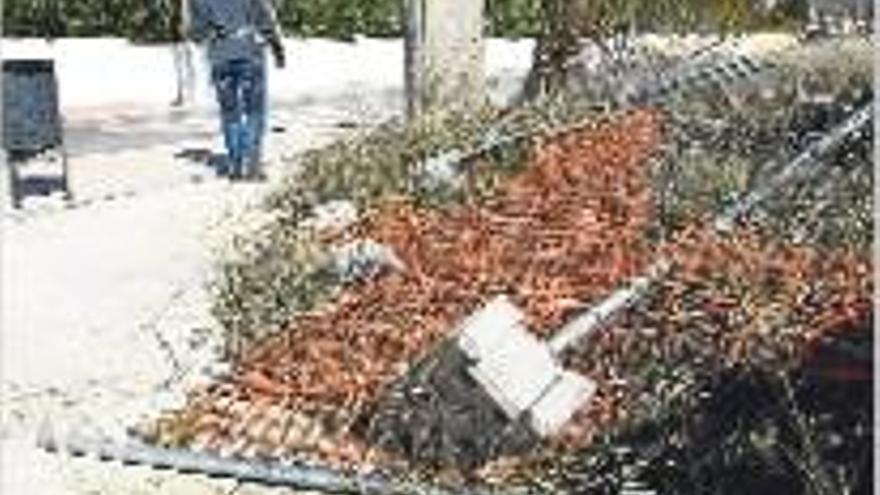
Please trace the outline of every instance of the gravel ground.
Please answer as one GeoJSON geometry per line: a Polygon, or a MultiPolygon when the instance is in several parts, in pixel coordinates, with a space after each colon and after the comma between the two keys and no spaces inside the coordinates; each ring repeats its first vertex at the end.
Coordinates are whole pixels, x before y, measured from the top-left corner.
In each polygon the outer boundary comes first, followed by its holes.
{"type": "MultiPolygon", "coordinates": [[[[4,42],[4,56],[51,55],[58,60],[75,207],[67,208],[59,198],[28,198],[22,211],[12,211],[4,195],[3,229],[2,358],[0,429],[0,494],[257,494],[286,492],[193,476],[186,476],[45,454],[34,447],[36,431],[45,420],[95,427],[116,435],[137,416],[178,400],[172,392],[217,362],[215,324],[209,315],[205,288],[217,253],[235,230],[254,220],[253,205],[287,172],[284,158],[347,132],[339,123],[371,123],[399,112],[402,66],[400,43],[367,40],[353,45],[307,40],[289,41],[289,71],[272,73],[272,133],[267,147],[270,181],[266,184],[232,184],[214,177],[208,167],[174,156],[183,151],[218,150],[216,114],[202,81],[196,107],[186,112],[173,111],[166,105],[173,93],[170,54],[164,47],[131,47],[117,40],[62,40],[50,46],[38,41],[4,42]]],[[[504,99],[514,79],[528,66],[530,42],[491,43],[488,51],[489,73],[507,80],[495,85],[496,98],[504,99]]],[[[776,47],[780,40],[762,42],[776,47]]]]}

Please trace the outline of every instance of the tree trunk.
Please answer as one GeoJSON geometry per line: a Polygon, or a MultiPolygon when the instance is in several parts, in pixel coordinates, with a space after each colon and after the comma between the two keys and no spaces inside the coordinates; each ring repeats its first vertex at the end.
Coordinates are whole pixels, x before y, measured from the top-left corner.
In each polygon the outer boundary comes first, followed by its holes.
{"type": "Polygon", "coordinates": [[[576,13],[575,2],[568,0],[541,0],[541,31],[537,39],[532,59],[532,66],[526,80],[522,91],[521,100],[533,100],[555,95],[564,90],[570,71],[569,62],[580,50],[579,34],[576,25],[576,13]]]}
{"type": "Polygon", "coordinates": [[[405,40],[405,80],[408,116],[413,117],[436,110],[466,110],[481,106],[485,101],[483,15],[483,0],[407,0],[407,25],[405,40]]]}

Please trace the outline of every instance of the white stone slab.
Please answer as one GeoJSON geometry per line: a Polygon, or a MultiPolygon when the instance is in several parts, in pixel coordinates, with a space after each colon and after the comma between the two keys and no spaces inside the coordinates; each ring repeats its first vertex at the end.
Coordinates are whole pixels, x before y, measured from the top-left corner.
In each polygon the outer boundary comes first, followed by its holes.
{"type": "Polygon", "coordinates": [[[465,354],[476,361],[467,371],[496,402],[512,420],[517,418],[539,399],[562,372],[545,344],[530,334],[522,323],[523,315],[508,299],[502,296],[495,299],[465,322],[458,343],[465,354]]]}
{"type": "Polygon", "coordinates": [[[473,313],[463,321],[459,329],[458,345],[467,356],[475,360],[479,360],[490,354],[492,349],[513,332],[521,323],[525,319],[523,314],[506,296],[502,295],[495,298],[479,310],[473,313]]]}
{"type": "Polygon", "coordinates": [[[591,380],[578,374],[567,371],[562,371],[557,380],[529,411],[531,413],[530,424],[534,431],[541,437],[549,437],[557,433],[571,418],[573,414],[586,405],[595,393],[597,385],[591,380]]]}

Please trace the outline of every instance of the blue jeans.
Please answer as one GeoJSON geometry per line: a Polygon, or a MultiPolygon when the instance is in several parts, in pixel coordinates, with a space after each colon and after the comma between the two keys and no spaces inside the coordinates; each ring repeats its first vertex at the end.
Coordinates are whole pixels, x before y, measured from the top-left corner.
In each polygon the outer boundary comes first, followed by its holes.
{"type": "Polygon", "coordinates": [[[233,176],[241,176],[247,167],[249,173],[258,171],[260,164],[262,140],[265,126],[266,112],[266,91],[265,62],[260,60],[236,59],[214,65],[212,69],[212,78],[220,108],[222,128],[228,159],[227,173],[233,176]]]}

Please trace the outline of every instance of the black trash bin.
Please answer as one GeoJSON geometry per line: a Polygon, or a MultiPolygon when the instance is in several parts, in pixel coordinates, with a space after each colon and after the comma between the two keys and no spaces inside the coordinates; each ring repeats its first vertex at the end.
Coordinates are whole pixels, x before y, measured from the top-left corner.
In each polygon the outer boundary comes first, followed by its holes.
{"type": "Polygon", "coordinates": [[[68,177],[68,159],[64,141],[62,120],[59,109],[58,88],[53,61],[42,59],[3,60],[3,123],[2,144],[7,153],[13,204],[16,208],[20,207],[22,198],[28,194],[47,194],[59,189],[63,191],[67,200],[71,199],[68,177]],[[20,170],[21,164],[45,152],[54,149],[60,153],[61,169],[59,175],[23,177],[20,170]]]}

